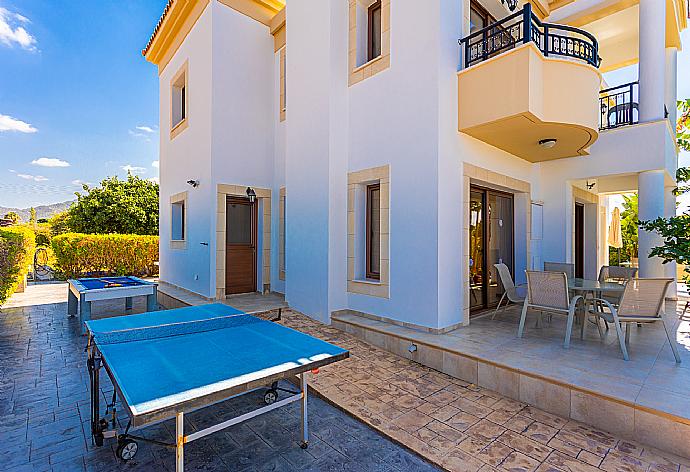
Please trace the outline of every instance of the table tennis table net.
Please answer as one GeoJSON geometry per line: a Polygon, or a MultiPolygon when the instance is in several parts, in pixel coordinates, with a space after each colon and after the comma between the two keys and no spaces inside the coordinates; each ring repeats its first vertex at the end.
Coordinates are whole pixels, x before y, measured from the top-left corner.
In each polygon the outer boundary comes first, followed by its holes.
{"type": "Polygon", "coordinates": [[[269,323],[269,322],[248,314],[236,314],[232,315],[199,320],[185,321],[177,323],[173,323],[135,328],[130,328],[105,332],[94,332],[93,335],[95,342],[100,345],[125,343],[150,340],[171,337],[218,330],[260,323],[269,323]]]}

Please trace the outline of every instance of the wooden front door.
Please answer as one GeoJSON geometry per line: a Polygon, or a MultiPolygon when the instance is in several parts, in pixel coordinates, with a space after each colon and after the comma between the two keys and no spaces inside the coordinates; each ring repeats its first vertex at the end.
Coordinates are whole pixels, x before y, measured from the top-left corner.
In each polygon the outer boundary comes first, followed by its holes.
{"type": "Polygon", "coordinates": [[[233,294],[253,292],[257,291],[257,202],[250,203],[248,199],[239,197],[228,197],[226,203],[226,294],[233,294]]]}

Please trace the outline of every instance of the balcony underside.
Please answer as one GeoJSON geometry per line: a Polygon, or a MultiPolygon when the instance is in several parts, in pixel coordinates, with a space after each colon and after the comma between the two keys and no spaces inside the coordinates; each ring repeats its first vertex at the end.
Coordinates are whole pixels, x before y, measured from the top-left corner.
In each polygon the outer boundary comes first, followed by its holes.
{"type": "Polygon", "coordinates": [[[590,65],[572,60],[554,57],[545,57],[533,43],[527,43],[458,72],[458,130],[462,132],[531,162],[539,162],[588,154],[588,148],[598,139],[598,100],[601,77],[597,69],[590,65]],[[539,141],[556,139],[554,147],[546,148],[540,145],[539,141]]]}
{"type": "Polygon", "coordinates": [[[486,124],[463,130],[464,133],[531,162],[538,162],[589,154],[589,147],[597,138],[597,132],[589,128],[569,123],[545,122],[529,112],[519,115],[505,118],[486,124]],[[539,145],[539,140],[546,139],[556,139],[556,145],[551,148],[546,148],[539,145]]]}

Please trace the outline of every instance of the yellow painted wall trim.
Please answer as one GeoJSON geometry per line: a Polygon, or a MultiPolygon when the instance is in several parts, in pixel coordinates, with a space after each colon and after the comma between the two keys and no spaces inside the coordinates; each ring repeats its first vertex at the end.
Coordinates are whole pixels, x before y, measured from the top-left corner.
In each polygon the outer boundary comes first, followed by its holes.
{"type": "Polygon", "coordinates": [[[271,26],[271,21],[275,15],[279,13],[284,6],[284,2],[279,0],[217,0],[221,3],[243,14],[268,26],[271,26]]]}
{"type": "Polygon", "coordinates": [[[146,49],[142,51],[147,61],[154,63],[158,66],[159,76],[174,54],[178,49],[209,3],[209,0],[177,0],[172,3],[170,9],[166,11],[160,25],[154,33],[146,49]]]}
{"type": "Polygon", "coordinates": [[[270,31],[274,38],[274,52],[276,52],[286,45],[286,19],[285,8],[283,8],[271,19],[269,27],[270,31]]]}
{"type": "Polygon", "coordinates": [[[281,28],[285,27],[286,21],[286,12],[284,6],[271,20],[269,25],[271,34],[275,34],[281,28]]]}
{"type": "Polygon", "coordinates": [[[618,12],[626,9],[639,3],[639,0],[621,0],[613,4],[598,4],[588,9],[576,13],[559,21],[559,23],[576,27],[580,27],[618,12]]]}
{"type": "Polygon", "coordinates": [[[639,62],[639,58],[633,58],[635,59],[631,59],[624,61],[623,61],[603,67],[600,68],[600,72],[603,73],[622,68],[631,65],[635,64],[639,62]]]}
{"type": "MultiPolygon", "coordinates": [[[[146,60],[157,65],[159,76],[191,30],[211,0],[169,0],[159,21],[142,53],[146,60]]],[[[284,0],[218,0],[219,2],[268,26],[276,15],[284,10],[284,0]]]]}
{"type": "MultiPolygon", "coordinates": [[[[537,16],[540,20],[544,20],[550,13],[550,6],[545,5],[539,0],[527,0],[533,6],[532,10],[537,16]]],[[[571,0],[569,1],[575,1],[571,0]]]]}

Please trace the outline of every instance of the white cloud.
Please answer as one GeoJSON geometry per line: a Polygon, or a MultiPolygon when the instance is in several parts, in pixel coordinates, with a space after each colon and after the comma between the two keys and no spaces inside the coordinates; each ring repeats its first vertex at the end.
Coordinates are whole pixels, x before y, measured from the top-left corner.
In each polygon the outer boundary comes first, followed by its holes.
{"type": "Polygon", "coordinates": [[[129,173],[136,174],[140,174],[145,173],[147,169],[143,167],[135,166],[130,165],[132,164],[128,164],[124,166],[121,166],[121,169],[129,173]]]}
{"type": "Polygon", "coordinates": [[[141,126],[136,126],[135,128],[140,131],[151,134],[151,133],[155,133],[155,129],[152,129],[154,128],[148,126],[140,125],[141,126]]]}
{"type": "Polygon", "coordinates": [[[66,161],[56,158],[52,158],[43,157],[33,160],[30,164],[45,167],[69,167],[70,163],[66,161]]]}
{"type": "Polygon", "coordinates": [[[153,183],[160,184],[160,181],[158,177],[153,177],[146,180],[153,183]]]}
{"type": "Polygon", "coordinates": [[[156,160],[152,162],[151,166],[154,168],[158,169],[159,167],[159,162],[160,161],[156,160]]]}
{"type": "Polygon", "coordinates": [[[30,23],[29,19],[19,14],[10,11],[4,8],[0,7],[0,43],[10,47],[15,45],[15,44],[26,50],[33,52],[37,50],[36,44],[37,44],[36,38],[29,33],[23,26],[30,23]]]}
{"type": "Polygon", "coordinates": [[[0,132],[9,131],[13,131],[25,133],[34,133],[38,131],[37,129],[30,124],[7,115],[0,114],[0,132]]]}
{"type": "Polygon", "coordinates": [[[32,180],[37,182],[41,182],[49,180],[49,179],[43,176],[39,175],[33,175],[29,174],[17,173],[16,175],[21,178],[27,180],[32,180]]]}
{"type": "Polygon", "coordinates": [[[86,182],[79,179],[74,179],[76,180],[72,180],[71,183],[76,186],[89,185],[93,185],[89,182],[86,182]]]}

